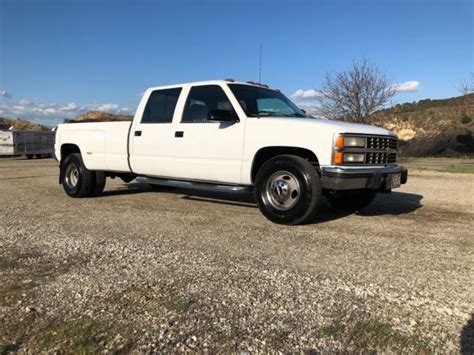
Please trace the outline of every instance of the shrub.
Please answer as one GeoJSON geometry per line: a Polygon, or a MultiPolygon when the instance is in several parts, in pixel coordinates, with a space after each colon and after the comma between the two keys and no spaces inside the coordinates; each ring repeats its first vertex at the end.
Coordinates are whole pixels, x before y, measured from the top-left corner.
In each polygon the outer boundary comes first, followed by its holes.
{"type": "Polygon", "coordinates": [[[467,124],[472,122],[472,118],[466,115],[464,115],[461,119],[462,124],[467,124]]]}

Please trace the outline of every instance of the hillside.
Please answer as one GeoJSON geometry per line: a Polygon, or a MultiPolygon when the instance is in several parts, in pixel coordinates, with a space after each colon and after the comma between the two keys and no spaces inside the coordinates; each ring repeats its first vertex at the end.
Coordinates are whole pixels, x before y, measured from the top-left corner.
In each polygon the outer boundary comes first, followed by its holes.
{"type": "Polygon", "coordinates": [[[457,156],[474,154],[474,142],[472,134],[474,130],[474,93],[464,96],[440,100],[424,100],[414,103],[399,104],[392,108],[379,111],[370,116],[370,123],[395,131],[399,135],[401,153],[405,156],[457,156]]]}
{"type": "Polygon", "coordinates": [[[14,119],[0,118],[0,129],[5,129],[7,130],[11,128],[9,127],[14,127],[15,130],[25,130],[42,131],[51,130],[48,127],[38,124],[26,120],[18,119],[14,119]]]}
{"type": "Polygon", "coordinates": [[[134,118],[131,116],[114,114],[96,111],[91,111],[77,117],[77,118],[70,120],[66,120],[66,122],[89,122],[110,121],[130,121],[134,118]]]}

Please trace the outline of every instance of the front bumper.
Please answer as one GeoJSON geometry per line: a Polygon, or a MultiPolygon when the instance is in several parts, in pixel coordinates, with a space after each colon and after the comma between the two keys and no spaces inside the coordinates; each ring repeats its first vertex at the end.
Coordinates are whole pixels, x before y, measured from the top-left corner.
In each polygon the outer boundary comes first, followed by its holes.
{"type": "Polygon", "coordinates": [[[389,166],[381,167],[359,168],[335,167],[325,167],[321,168],[321,180],[322,188],[334,190],[368,189],[387,191],[393,189],[392,179],[398,178],[398,175],[401,174],[400,179],[400,184],[406,184],[408,176],[408,170],[402,166],[396,165],[389,166]]]}

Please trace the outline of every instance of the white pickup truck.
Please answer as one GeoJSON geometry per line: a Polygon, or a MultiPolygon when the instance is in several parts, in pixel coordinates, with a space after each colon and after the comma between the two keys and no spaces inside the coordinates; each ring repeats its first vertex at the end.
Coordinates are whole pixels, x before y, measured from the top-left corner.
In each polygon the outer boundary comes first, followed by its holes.
{"type": "Polygon", "coordinates": [[[136,179],[154,185],[165,185],[224,191],[251,190],[262,213],[273,222],[284,224],[299,224],[307,222],[315,215],[323,195],[335,208],[357,210],[371,203],[378,192],[388,192],[407,182],[407,170],[396,164],[397,152],[397,139],[395,133],[379,127],[305,117],[305,113],[279,91],[253,82],[241,83],[230,80],[199,82],[151,88],[145,92],[132,122],[99,122],[62,124],[58,126],[55,145],[55,154],[60,163],[60,181],[69,197],[86,197],[99,195],[103,191],[106,177],[120,177],[126,182],[136,179]]]}

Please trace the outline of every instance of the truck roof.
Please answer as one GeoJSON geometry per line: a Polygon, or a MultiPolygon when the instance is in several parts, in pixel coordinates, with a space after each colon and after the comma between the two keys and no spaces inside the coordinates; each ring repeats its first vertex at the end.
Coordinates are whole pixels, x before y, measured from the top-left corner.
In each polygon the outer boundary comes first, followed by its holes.
{"type": "Polygon", "coordinates": [[[251,86],[261,87],[268,88],[266,85],[258,83],[252,82],[242,82],[234,81],[231,79],[227,79],[225,80],[216,80],[200,81],[184,83],[180,83],[176,84],[159,86],[154,87],[150,87],[146,90],[156,90],[170,88],[180,87],[184,87],[198,85],[209,85],[232,84],[239,84],[251,86]]]}

